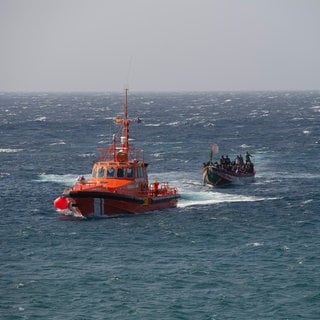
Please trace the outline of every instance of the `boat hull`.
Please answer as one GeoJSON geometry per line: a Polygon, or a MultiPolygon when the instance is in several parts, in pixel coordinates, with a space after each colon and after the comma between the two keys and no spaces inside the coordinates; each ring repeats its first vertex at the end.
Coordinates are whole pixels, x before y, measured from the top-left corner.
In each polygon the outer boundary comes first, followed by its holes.
{"type": "Polygon", "coordinates": [[[207,166],[203,168],[203,180],[205,184],[213,186],[223,186],[231,184],[242,184],[253,181],[255,176],[255,172],[249,173],[238,173],[227,171],[223,169],[220,169],[214,166],[207,166]]]}
{"type": "Polygon", "coordinates": [[[83,192],[71,192],[66,196],[69,203],[69,209],[77,215],[80,215],[84,217],[93,216],[110,216],[122,214],[132,214],[145,213],[150,211],[159,210],[167,208],[173,208],[177,206],[179,195],[172,195],[156,197],[137,197],[109,192],[92,192],[87,191],[83,192]]]}

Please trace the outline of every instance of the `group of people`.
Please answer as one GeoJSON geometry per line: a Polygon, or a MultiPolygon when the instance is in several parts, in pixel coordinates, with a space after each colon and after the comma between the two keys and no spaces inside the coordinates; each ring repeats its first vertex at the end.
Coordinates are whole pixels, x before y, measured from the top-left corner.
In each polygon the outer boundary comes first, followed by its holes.
{"type": "MultiPolygon", "coordinates": [[[[227,154],[226,156],[222,155],[219,163],[217,162],[213,163],[214,166],[220,169],[224,169],[224,170],[233,172],[238,174],[239,173],[253,173],[254,171],[254,165],[251,160],[252,155],[247,152],[246,151],[245,162],[241,154],[239,155],[232,161],[230,159],[227,154]]],[[[212,164],[211,160],[209,163],[203,165],[208,165],[212,164]]]]}

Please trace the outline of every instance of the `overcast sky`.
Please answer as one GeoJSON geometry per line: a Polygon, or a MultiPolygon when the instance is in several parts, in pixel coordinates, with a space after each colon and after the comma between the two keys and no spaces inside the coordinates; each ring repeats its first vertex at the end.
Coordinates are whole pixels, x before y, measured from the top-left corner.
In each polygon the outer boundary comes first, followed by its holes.
{"type": "Polygon", "coordinates": [[[0,0],[0,91],[122,91],[127,84],[133,91],[198,91],[241,90],[320,90],[320,0],[0,0]]]}

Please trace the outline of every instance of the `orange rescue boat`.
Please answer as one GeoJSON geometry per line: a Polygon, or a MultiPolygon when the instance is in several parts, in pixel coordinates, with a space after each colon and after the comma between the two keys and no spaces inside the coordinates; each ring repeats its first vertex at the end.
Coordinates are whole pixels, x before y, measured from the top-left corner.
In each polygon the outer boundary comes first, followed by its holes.
{"type": "Polygon", "coordinates": [[[108,216],[112,215],[142,213],[154,210],[176,207],[180,196],[176,188],[169,187],[168,183],[160,183],[156,181],[149,185],[148,179],[147,168],[148,164],[144,160],[144,155],[142,150],[132,147],[129,143],[129,127],[130,121],[128,118],[128,88],[125,92],[124,113],[123,118],[117,117],[116,122],[122,126],[120,141],[118,141],[117,136],[113,135],[111,147],[105,148],[99,148],[100,159],[93,166],[91,178],[87,180],[83,177],[79,177],[75,184],[70,188],[66,188],[61,196],[54,200],[54,204],[55,208],[61,211],[67,210],[77,216],[108,216]]]}

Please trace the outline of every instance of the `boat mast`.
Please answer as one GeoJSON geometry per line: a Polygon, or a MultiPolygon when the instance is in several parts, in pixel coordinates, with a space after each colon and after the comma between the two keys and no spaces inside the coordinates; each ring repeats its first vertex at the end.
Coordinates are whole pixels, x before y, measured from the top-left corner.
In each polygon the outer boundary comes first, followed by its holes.
{"type": "Polygon", "coordinates": [[[124,111],[123,126],[121,141],[122,148],[125,153],[128,153],[129,147],[129,129],[128,110],[128,88],[126,88],[125,91],[124,111]]]}

